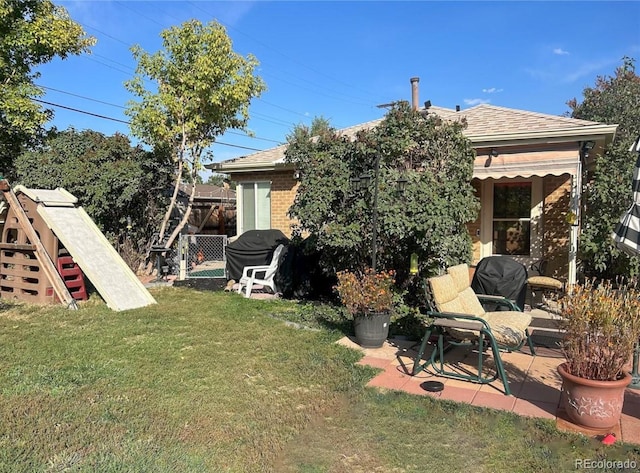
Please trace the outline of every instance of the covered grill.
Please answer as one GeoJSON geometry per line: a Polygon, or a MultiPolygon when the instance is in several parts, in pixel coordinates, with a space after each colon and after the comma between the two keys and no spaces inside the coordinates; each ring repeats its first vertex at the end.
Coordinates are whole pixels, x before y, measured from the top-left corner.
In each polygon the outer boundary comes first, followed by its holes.
{"type": "Polygon", "coordinates": [[[481,294],[502,296],[515,301],[520,310],[524,310],[527,282],[527,271],[524,265],[507,256],[491,256],[482,259],[477,266],[472,281],[471,287],[477,294],[481,294]]]}

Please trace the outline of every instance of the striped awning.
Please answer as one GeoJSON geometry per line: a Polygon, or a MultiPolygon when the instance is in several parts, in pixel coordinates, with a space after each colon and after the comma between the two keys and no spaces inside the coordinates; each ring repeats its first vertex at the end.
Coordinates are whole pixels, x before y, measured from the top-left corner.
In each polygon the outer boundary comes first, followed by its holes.
{"type": "Polygon", "coordinates": [[[629,152],[638,152],[638,157],[634,168],[632,185],[633,193],[633,202],[630,207],[621,217],[620,221],[612,233],[612,237],[618,249],[632,256],[636,256],[640,254],[640,135],[631,146],[629,152]]]}
{"type": "Polygon", "coordinates": [[[539,151],[503,153],[496,156],[486,155],[480,155],[475,158],[474,165],[473,177],[481,180],[491,178],[495,179],[520,177],[525,178],[540,176],[568,174],[574,176],[579,172],[579,152],[572,149],[550,151],[539,151]]]}

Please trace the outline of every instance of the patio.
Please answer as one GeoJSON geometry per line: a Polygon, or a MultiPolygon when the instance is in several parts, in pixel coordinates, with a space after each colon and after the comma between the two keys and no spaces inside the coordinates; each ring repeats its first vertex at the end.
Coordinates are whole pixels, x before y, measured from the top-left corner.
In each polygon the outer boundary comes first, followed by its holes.
{"type": "MultiPolygon", "coordinates": [[[[502,357],[508,376],[512,395],[506,397],[500,380],[484,385],[436,376],[425,370],[414,376],[410,375],[420,342],[401,339],[390,339],[379,349],[363,349],[347,336],[337,342],[362,351],[365,355],[358,363],[383,370],[369,382],[367,386],[403,391],[411,394],[435,397],[477,406],[509,411],[521,415],[555,420],[558,428],[562,430],[578,431],[588,436],[599,437],[612,432],[619,441],[640,444],[640,390],[626,389],[622,418],[620,424],[608,431],[598,431],[581,428],[568,421],[560,405],[561,379],[555,369],[564,360],[557,343],[560,335],[552,328],[553,322],[545,311],[533,310],[532,334],[537,354],[534,358],[525,346],[520,352],[504,353],[502,357]],[[426,391],[420,384],[434,380],[444,383],[444,390],[435,393],[426,391]]],[[[448,354],[447,359],[455,361],[447,368],[476,370],[477,356],[467,349],[456,348],[448,354]]],[[[492,368],[492,360],[488,356],[486,364],[487,370],[492,368]]],[[[425,357],[431,354],[429,349],[425,357]]]]}

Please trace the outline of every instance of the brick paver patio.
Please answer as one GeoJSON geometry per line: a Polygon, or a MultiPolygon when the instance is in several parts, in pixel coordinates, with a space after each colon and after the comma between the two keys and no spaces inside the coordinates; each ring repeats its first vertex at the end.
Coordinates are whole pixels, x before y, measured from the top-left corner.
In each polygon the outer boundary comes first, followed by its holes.
{"type": "MultiPolygon", "coordinates": [[[[410,375],[420,342],[401,339],[390,339],[379,349],[363,349],[347,336],[337,343],[364,351],[364,356],[358,363],[378,368],[382,371],[369,381],[368,386],[402,391],[416,395],[434,397],[478,406],[510,411],[520,415],[553,419],[559,429],[577,431],[589,436],[599,437],[612,432],[617,439],[629,443],[640,444],[640,390],[630,388],[626,389],[622,418],[619,425],[607,431],[593,431],[578,427],[569,421],[560,406],[561,380],[555,368],[564,360],[552,334],[542,331],[537,334],[535,328],[533,332],[537,355],[531,356],[526,346],[520,352],[504,353],[502,357],[508,376],[512,395],[506,396],[500,380],[484,385],[436,376],[427,369],[414,376],[410,375]],[[444,390],[434,393],[425,390],[421,385],[426,381],[441,381],[444,385],[444,390]]],[[[447,359],[455,362],[448,369],[465,369],[476,370],[477,356],[467,349],[457,348],[447,354],[447,359]]],[[[486,363],[490,369],[492,360],[489,355],[486,363]]]]}

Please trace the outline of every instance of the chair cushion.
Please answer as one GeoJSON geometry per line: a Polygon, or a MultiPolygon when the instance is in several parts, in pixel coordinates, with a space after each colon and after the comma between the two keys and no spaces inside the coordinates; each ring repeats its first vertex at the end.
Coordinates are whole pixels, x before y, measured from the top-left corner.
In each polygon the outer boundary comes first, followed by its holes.
{"type": "Polygon", "coordinates": [[[461,292],[468,287],[470,287],[469,268],[467,264],[460,264],[455,266],[449,267],[447,270],[448,274],[452,277],[457,291],[461,292]]]}
{"type": "Polygon", "coordinates": [[[563,283],[559,280],[551,277],[545,276],[532,276],[527,279],[527,284],[530,286],[546,288],[548,289],[561,290],[563,289],[563,283]]]}
{"type": "Polygon", "coordinates": [[[486,312],[483,317],[490,326],[492,333],[498,344],[513,347],[517,346],[525,340],[526,336],[525,332],[532,320],[530,314],[517,311],[499,311],[495,312],[486,312]]]}
{"type": "Polygon", "coordinates": [[[485,312],[484,308],[479,301],[477,296],[471,287],[467,287],[465,290],[460,293],[458,298],[462,305],[463,309],[462,313],[479,317],[482,317],[485,312]]]}
{"type": "Polygon", "coordinates": [[[443,274],[443,275],[432,277],[428,279],[434,301],[439,311],[445,311],[441,307],[441,305],[455,300],[458,296],[458,292],[455,287],[453,280],[449,274],[443,274]]]}

